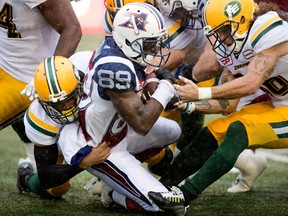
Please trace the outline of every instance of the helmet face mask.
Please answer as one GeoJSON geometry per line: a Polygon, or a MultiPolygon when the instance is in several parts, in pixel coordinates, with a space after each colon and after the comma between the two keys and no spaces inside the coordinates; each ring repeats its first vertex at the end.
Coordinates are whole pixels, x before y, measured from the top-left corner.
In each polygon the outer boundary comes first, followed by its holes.
{"type": "Polygon", "coordinates": [[[161,67],[167,62],[170,55],[170,47],[169,38],[167,33],[164,27],[164,19],[160,12],[155,8],[149,4],[141,3],[129,3],[123,7],[118,11],[116,16],[113,22],[114,29],[113,30],[113,37],[118,46],[129,59],[143,66],[152,65],[150,66],[161,67]]]}
{"type": "Polygon", "coordinates": [[[201,10],[199,10],[198,6],[202,6],[201,9],[203,8],[203,4],[205,4],[207,0],[159,0],[158,2],[158,6],[161,12],[165,14],[171,18],[174,17],[183,19],[182,20],[182,24],[185,28],[197,30],[202,29],[202,27],[198,25],[196,25],[196,22],[200,21],[201,15],[201,10]]]}
{"type": "Polygon", "coordinates": [[[78,109],[77,107],[80,101],[81,95],[81,87],[79,86],[74,92],[65,99],[62,101],[57,102],[53,103],[54,102],[46,102],[39,100],[39,102],[47,114],[51,119],[57,123],[62,125],[71,123],[75,121],[78,117],[78,109]],[[67,107],[67,104],[71,105],[68,109],[63,107],[67,107]]]}
{"type": "Polygon", "coordinates": [[[229,56],[233,53],[236,54],[241,51],[243,44],[244,41],[240,39],[239,41],[235,35],[238,29],[239,25],[238,23],[234,23],[230,21],[226,21],[226,22],[222,24],[216,28],[212,30],[204,26],[204,30],[208,40],[212,46],[213,51],[215,52],[222,57],[225,58],[229,56]]]}
{"type": "Polygon", "coordinates": [[[38,66],[35,73],[34,77],[35,89],[38,95],[38,100],[48,116],[54,121],[59,124],[71,123],[77,119],[78,111],[78,105],[80,101],[82,90],[80,82],[80,77],[77,70],[69,59],[61,56],[55,56],[48,58],[44,59],[38,66]]]}
{"type": "Polygon", "coordinates": [[[150,65],[157,67],[161,67],[162,66],[167,62],[170,55],[170,52],[166,54],[162,52],[162,48],[166,48],[166,49],[170,50],[170,45],[165,43],[166,42],[163,41],[168,39],[168,35],[164,35],[163,37],[159,38],[140,38],[136,39],[130,43],[131,50],[136,53],[138,53],[139,54],[135,57],[131,57],[133,58],[131,60],[135,61],[141,65],[143,66],[150,65]],[[157,59],[157,64],[154,64],[152,60],[157,59]]]}
{"type": "Polygon", "coordinates": [[[209,40],[212,45],[214,50],[218,54],[223,57],[229,57],[232,53],[236,55],[240,53],[247,38],[250,27],[250,23],[253,19],[254,13],[258,8],[257,4],[252,0],[239,1],[233,0],[210,0],[205,6],[202,19],[204,24],[204,31],[208,39],[213,35],[216,40],[216,43],[211,43],[211,40],[209,40]],[[233,43],[227,44],[227,39],[232,39],[233,43]],[[229,37],[222,36],[220,35],[224,33],[224,35],[229,35],[229,37]],[[226,33],[220,29],[226,29],[226,33]]]}

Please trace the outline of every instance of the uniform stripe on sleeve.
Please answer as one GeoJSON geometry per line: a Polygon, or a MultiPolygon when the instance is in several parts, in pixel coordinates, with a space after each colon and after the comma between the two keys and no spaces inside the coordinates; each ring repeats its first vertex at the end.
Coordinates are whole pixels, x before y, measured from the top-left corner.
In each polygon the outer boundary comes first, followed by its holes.
{"type": "Polygon", "coordinates": [[[270,123],[270,125],[273,129],[279,138],[288,138],[288,121],[283,121],[285,122],[274,123],[270,123]]]}
{"type": "Polygon", "coordinates": [[[181,25],[181,21],[180,19],[176,21],[175,24],[170,27],[168,31],[169,38],[164,42],[167,43],[168,41],[171,42],[180,34],[186,29],[186,23],[183,25],[181,25]]]}
{"type": "Polygon", "coordinates": [[[253,35],[250,40],[250,42],[253,48],[256,44],[262,37],[264,35],[269,31],[276,27],[280,25],[282,25],[283,21],[279,16],[277,16],[269,20],[260,27],[258,29],[253,35]]]}
{"type": "Polygon", "coordinates": [[[33,128],[41,133],[42,133],[48,136],[54,137],[58,134],[59,130],[58,128],[50,125],[42,121],[35,116],[30,109],[29,109],[26,115],[26,118],[29,123],[33,128]]]}

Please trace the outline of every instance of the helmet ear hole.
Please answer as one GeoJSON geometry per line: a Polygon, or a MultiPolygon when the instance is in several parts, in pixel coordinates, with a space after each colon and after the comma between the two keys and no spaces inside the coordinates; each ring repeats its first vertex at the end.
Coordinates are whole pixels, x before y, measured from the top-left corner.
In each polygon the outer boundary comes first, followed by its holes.
{"type": "Polygon", "coordinates": [[[129,42],[128,39],[125,39],[125,43],[127,46],[131,46],[130,40],[129,42]]]}

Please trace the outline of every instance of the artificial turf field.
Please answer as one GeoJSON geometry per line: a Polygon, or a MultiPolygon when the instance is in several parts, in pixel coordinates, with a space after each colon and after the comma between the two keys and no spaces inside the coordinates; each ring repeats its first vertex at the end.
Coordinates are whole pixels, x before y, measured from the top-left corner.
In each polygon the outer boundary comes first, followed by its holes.
{"type": "MultiPolygon", "coordinates": [[[[34,216],[43,215],[56,216],[60,215],[91,216],[89,215],[105,216],[109,215],[116,216],[126,216],[130,215],[141,216],[152,215],[150,214],[137,214],[118,209],[107,209],[102,206],[99,197],[90,195],[83,188],[86,181],[90,180],[92,176],[88,173],[84,172],[72,179],[72,187],[62,200],[45,200],[30,194],[20,194],[16,186],[16,169],[19,157],[25,157],[25,153],[23,145],[15,132],[9,127],[0,132],[0,216],[5,215],[25,216],[28,215],[34,216]]],[[[209,216],[227,216],[232,215],[239,216],[262,215],[277,216],[288,215],[288,182],[287,178],[288,174],[288,150],[260,151],[258,152],[267,156],[269,160],[269,167],[259,178],[254,185],[252,191],[240,194],[230,194],[226,192],[227,189],[236,178],[238,173],[228,173],[211,186],[196,200],[191,205],[186,215],[189,216],[196,216],[200,215],[209,216]]],[[[99,37],[94,35],[87,35],[83,37],[78,50],[92,50],[97,46],[99,37]]],[[[209,116],[208,118],[213,118],[216,116],[209,116]]]]}

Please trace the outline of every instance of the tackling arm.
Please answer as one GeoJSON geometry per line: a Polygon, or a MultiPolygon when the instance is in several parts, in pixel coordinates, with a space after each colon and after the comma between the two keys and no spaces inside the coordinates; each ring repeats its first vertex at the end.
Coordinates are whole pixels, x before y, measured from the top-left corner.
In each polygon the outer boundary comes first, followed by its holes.
{"type": "MultiPolygon", "coordinates": [[[[237,107],[238,104],[240,99],[235,99],[231,100],[207,100],[191,102],[192,103],[194,103],[194,105],[183,104],[178,107],[183,110],[185,111],[183,112],[189,112],[188,108],[193,109],[191,108],[195,109],[192,111],[194,111],[206,114],[225,114],[225,115],[233,112],[236,111],[237,107]]],[[[235,79],[235,78],[228,69],[224,69],[221,75],[221,83],[225,83],[235,79]]]]}
{"type": "Polygon", "coordinates": [[[34,152],[36,162],[37,166],[38,176],[41,183],[43,187],[47,189],[61,185],[82,171],[84,169],[82,169],[78,167],[74,167],[67,164],[56,164],[58,159],[58,149],[56,144],[52,144],[54,145],[47,146],[43,146],[35,145],[34,152]]]}
{"type": "Polygon", "coordinates": [[[210,88],[199,88],[191,81],[187,80],[183,77],[178,77],[187,84],[183,86],[177,86],[178,93],[181,98],[185,101],[201,100],[206,99],[234,99],[242,97],[253,94],[255,94],[262,84],[269,76],[272,72],[278,60],[278,58],[288,53],[288,42],[280,44],[256,54],[249,64],[247,68],[247,72],[245,75],[230,82],[225,83],[221,85],[210,88]]]}

